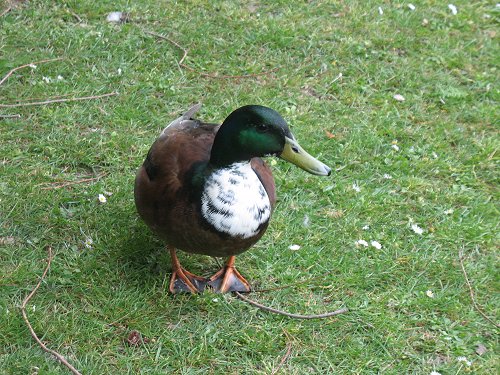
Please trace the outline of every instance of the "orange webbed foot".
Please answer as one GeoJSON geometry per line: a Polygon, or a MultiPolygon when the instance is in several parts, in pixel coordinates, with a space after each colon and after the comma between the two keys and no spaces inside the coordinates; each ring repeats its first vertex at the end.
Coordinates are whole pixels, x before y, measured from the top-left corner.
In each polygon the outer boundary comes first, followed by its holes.
{"type": "Polygon", "coordinates": [[[171,257],[172,267],[172,274],[169,287],[170,292],[174,294],[187,292],[190,293],[199,293],[203,292],[209,280],[198,276],[184,269],[181,265],[177,257],[175,249],[171,247],[169,247],[171,257]]]}
{"type": "Polygon", "coordinates": [[[188,292],[193,293],[199,293],[203,292],[209,280],[195,275],[181,267],[180,269],[174,270],[171,277],[169,289],[171,293],[175,294],[188,292]]]}
{"type": "Polygon", "coordinates": [[[247,280],[238,272],[234,266],[235,257],[231,256],[225,266],[209,279],[208,285],[213,288],[214,291],[218,293],[236,292],[251,292],[251,287],[247,280]]]}

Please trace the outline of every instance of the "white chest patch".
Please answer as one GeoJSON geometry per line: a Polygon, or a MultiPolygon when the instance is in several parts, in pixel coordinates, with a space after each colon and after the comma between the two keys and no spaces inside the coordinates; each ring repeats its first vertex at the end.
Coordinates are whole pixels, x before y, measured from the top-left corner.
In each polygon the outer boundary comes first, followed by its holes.
{"type": "Polygon", "coordinates": [[[250,162],[244,163],[235,163],[226,168],[217,170],[207,178],[201,200],[201,213],[208,222],[219,231],[235,237],[249,238],[258,233],[259,226],[269,220],[271,212],[271,206],[269,198],[260,180],[251,167],[250,162]]]}

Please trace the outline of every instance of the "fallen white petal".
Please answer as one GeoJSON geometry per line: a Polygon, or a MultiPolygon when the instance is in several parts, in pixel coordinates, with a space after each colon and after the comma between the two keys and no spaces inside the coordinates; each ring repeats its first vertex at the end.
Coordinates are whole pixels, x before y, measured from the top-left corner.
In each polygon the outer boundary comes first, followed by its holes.
{"type": "Polygon", "coordinates": [[[457,356],[457,361],[460,362],[464,362],[467,366],[471,366],[472,364],[472,362],[468,360],[465,356],[459,356],[458,358],[457,356]]]}
{"type": "Polygon", "coordinates": [[[290,250],[295,251],[299,250],[301,247],[300,245],[294,244],[292,245],[290,245],[289,248],[290,250]]]}
{"type": "Polygon", "coordinates": [[[378,11],[380,15],[383,15],[384,13],[382,7],[378,7],[378,11]]]}
{"type": "Polygon", "coordinates": [[[416,224],[412,224],[411,227],[411,228],[415,233],[420,235],[423,234],[424,230],[416,224]]]}
{"type": "Polygon", "coordinates": [[[433,371],[429,374],[432,375],[440,375],[442,374],[436,371],[433,371]]]}
{"type": "Polygon", "coordinates": [[[412,3],[408,4],[408,8],[413,11],[417,8],[412,4],[410,4],[412,3]]]}
{"type": "Polygon", "coordinates": [[[382,245],[377,241],[373,241],[375,240],[371,241],[371,245],[377,249],[381,249],[382,247],[382,245]]]}
{"type": "Polygon", "coordinates": [[[360,192],[361,190],[361,188],[356,184],[358,183],[353,183],[352,188],[354,190],[357,192],[360,192]]]}
{"type": "Polygon", "coordinates": [[[396,100],[401,102],[405,101],[404,95],[403,97],[401,94],[396,94],[392,97],[396,100]]]}
{"type": "Polygon", "coordinates": [[[448,7],[453,15],[455,15],[459,12],[458,11],[456,6],[452,4],[448,4],[448,7]]]}
{"type": "Polygon", "coordinates": [[[369,225],[366,225],[361,228],[364,230],[369,230],[370,229],[369,225]]]}
{"type": "Polygon", "coordinates": [[[430,298],[434,298],[434,294],[431,290],[427,290],[426,293],[426,295],[430,298]]]}
{"type": "Polygon", "coordinates": [[[121,22],[123,14],[122,12],[112,12],[108,14],[106,20],[109,22],[117,23],[121,22]]]}
{"type": "Polygon", "coordinates": [[[64,79],[63,76],[59,75],[57,76],[57,80],[63,80],[64,79]]]}
{"type": "Polygon", "coordinates": [[[383,177],[385,179],[392,179],[392,176],[389,174],[384,174],[383,177]]]}
{"type": "Polygon", "coordinates": [[[395,151],[399,151],[400,149],[398,145],[394,144],[391,146],[395,151]]]}
{"type": "Polygon", "coordinates": [[[367,241],[361,239],[357,241],[356,242],[357,245],[361,245],[365,247],[368,247],[369,245],[367,241]]]}

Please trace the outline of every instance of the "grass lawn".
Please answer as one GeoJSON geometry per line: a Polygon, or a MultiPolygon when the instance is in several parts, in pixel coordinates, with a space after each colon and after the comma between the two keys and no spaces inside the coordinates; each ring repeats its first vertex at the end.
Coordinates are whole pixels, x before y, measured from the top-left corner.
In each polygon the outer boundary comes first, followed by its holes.
{"type": "MultiPolygon", "coordinates": [[[[414,11],[403,1],[96,1],[7,1],[0,4],[0,49],[0,80],[13,68],[41,60],[62,58],[17,70],[0,85],[1,180],[0,191],[0,372],[7,374],[65,374],[68,370],[35,344],[22,318],[20,306],[45,269],[48,245],[56,254],[46,277],[26,309],[34,328],[45,344],[63,355],[83,374],[273,374],[432,374],[492,374],[498,370],[498,347],[499,144],[499,8],[494,1],[455,1],[457,15],[442,1],[414,1],[414,11]],[[135,173],[162,127],[199,100],[203,102],[200,119],[221,122],[233,109],[246,104],[264,104],[283,114],[303,147],[335,170],[329,178],[313,176],[282,161],[271,161],[280,200],[267,233],[254,248],[238,257],[236,266],[259,289],[303,283],[271,292],[250,294],[252,299],[294,313],[317,314],[347,306],[349,313],[323,320],[297,320],[261,311],[229,295],[169,295],[170,259],[161,242],[153,236],[134,210],[133,187],[135,173]],[[109,97],[27,106],[27,102],[92,96],[117,92],[109,97]],[[110,11],[129,12],[129,22],[114,24],[105,21],[110,11]],[[133,347],[126,340],[132,330],[140,331],[146,342],[133,347]],[[104,194],[108,202],[99,203],[98,194],[104,194]],[[164,35],[172,40],[158,38],[148,32],[164,35]],[[468,280],[478,308],[472,303],[468,280]]],[[[208,276],[218,269],[213,258],[180,254],[181,260],[190,271],[208,276]]]]}

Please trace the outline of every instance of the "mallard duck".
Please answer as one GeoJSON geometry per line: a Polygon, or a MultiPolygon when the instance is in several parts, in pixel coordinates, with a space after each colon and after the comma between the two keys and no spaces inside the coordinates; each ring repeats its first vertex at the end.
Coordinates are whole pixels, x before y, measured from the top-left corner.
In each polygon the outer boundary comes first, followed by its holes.
{"type": "Polygon", "coordinates": [[[251,290],[249,282],[234,268],[235,256],[247,250],[259,240],[267,229],[276,201],[275,185],[271,170],[261,158],[265,156],[276,156],[290,162],[315,175],[330,175],[331,169],[307,153],[297,142],[284,119],[273,109],[257,105],[247,105],[233,111],[221,125],[206,123],[192,118],[202,105],[197,104],[167,126],[153,144],[136,176],[134,195],[138,213],[153,232],[165,241],[170,252],[172,265],[172,275],[169,288],[171,293],[186,292],[201,292],[208,287],[220,293],[234,291],[247,292],[251,290]],[[190,253],[203,254],[215,257],[228,257],[226,264],[220,271],[208,279],[193,274],[182,267],[176,253],[177,248],[190,253]]]}

